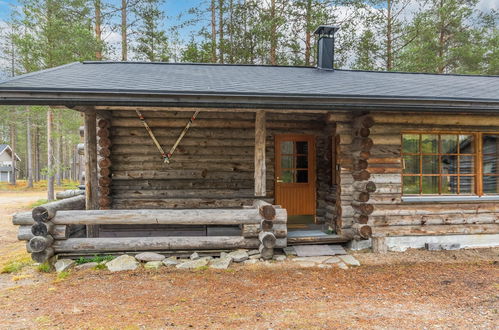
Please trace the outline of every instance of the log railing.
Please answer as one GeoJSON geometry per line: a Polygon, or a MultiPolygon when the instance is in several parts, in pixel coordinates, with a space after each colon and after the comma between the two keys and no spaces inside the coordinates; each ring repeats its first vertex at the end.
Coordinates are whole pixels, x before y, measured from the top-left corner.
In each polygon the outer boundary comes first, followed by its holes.
{"type": "MultiPolygon", "coordinates": [[[[28,252],[32,253],[33,259],[38,262],[45,262],[55,254],[72,252],[93,254],[100,253],[156,250],[183,250],[228,249],[246,248],[259,249],[263,259],[272,259],[275,248],[282,248],[287,246],[287,214],[286,210],[263,201],[257,200],[252,206],[241,209],[180,209],[96,210],[69,210],[60,203],[58,207],[53,203],[44,205],[33,210],[31,218],[29,213],[20,213],[15,215],[13,219],[14,224],[21,225],[18,238],[28,241],[28,252]],[[168,225],[238,225],[241,229],[241,236],[181,236],[159,237],[120,237],[72,238],[67,229],[76,225],[90,226],[103,224],[126,225],[138,224],[143,225],[157,224],[168,225]],[[26,229],[31,224],[31,235],[26,229]]],[[[77,196],[63,201],[78,199],[82,203],[78,207],[84,209],[85,196],[77,196]]]]}

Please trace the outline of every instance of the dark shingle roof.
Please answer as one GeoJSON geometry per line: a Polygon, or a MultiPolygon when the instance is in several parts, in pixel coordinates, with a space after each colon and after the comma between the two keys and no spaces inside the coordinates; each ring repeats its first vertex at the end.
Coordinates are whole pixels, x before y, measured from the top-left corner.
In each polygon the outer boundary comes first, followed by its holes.
{"type": "Polygon", "coordinates": [[[368,98],[475,101],[499,102],[499,76],[447,75],[408,73],[354,71],[343,70],[325,71],[307,67],[189,64],[125,62],[83,62],[68,65],[16,77],[0,84],[0,102],[3,91],[50,91],[94,93],[99,92],[125,93],[228,95],[263,96],[347,97],[351,98],[360,97],[368,98]]]}

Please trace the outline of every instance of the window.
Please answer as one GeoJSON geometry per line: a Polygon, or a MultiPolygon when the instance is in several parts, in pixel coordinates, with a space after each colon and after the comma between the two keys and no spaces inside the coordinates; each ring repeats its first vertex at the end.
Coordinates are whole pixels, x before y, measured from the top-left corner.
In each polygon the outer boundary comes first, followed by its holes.
{"type": "Polygon", "coordinates": [[[412,133],[402,134],[402,158],[403,170],[402,175],[403,195],[482,195],[499,194],[499,134],[458,132],[460,133],[440,132],[442,133],[412,133]]]}
{"type": "Polygon", "coordinates": [[[281,170],[282,182],[287,183],[308,183],[308,141],[283,141],[281,144],[281,170]]]}

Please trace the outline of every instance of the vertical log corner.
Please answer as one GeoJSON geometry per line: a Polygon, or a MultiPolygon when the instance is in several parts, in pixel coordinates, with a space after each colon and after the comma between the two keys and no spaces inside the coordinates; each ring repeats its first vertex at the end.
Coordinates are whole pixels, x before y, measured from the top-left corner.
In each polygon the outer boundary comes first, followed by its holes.
{"type": "Polygon", "coordinates": [[[262,110],[256,112],[255,123],[255,143],[254,164],[254,174],[255,196],[260,197],[266,197],[266,157],[265,153],[266,143],[266,113],[262,110]]]}
{"type": "MultiPolygon", "coordinates": [[[[99,208],[98,193],[98,174],[97,165],[98,161],[97,152],[97,120],[96,111],[92,109],[86,109],[84,113],[84,137],[85,159],[85,188],[86,204],[85,206],[87,210],[94,210],[99,208]]],[[[97,237],[97,230],[96,226],[91,226],[87,226],[87,237],[97,237]]]]}

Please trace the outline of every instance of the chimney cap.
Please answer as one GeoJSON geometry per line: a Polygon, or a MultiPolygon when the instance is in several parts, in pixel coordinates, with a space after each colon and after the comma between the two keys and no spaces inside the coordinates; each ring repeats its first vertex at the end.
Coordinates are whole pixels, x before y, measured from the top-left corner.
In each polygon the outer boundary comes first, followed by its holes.
{"type": "Polygon", "coordinates": [[[314,32],[315,35],[334,35],[337,31],[339,28],[338,26],[330,25],[319,25],[314,32]]]}

